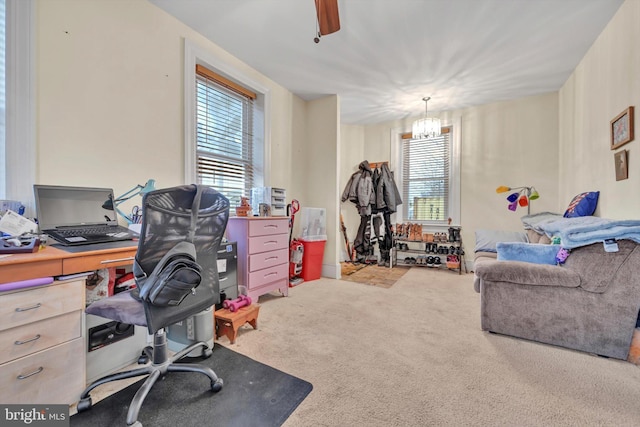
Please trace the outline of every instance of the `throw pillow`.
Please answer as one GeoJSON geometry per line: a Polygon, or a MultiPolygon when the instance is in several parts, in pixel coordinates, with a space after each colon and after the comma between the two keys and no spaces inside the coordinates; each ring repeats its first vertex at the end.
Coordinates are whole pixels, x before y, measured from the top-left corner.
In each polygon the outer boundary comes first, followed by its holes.
{"type": "Polygon", "coordinates": [[[516,242],[499,242],[497,245],[497,261],[518,261],[541,264],[557,265],[556,255],[561,248],[559,245],[541,244],[522,243],[516,242]]]}
{"type": "Polygon", "coordinates": [[[476,241],[475,252],[497,252],[496,244],[499,242],[528,242],[527,235],[523,232],[519,232],[499,230],[488,230],[480,229],[475,232],[476,241]]]}
{"type": "Polygon", "coordinates": [[[564,217],[568,218],[584,216],[592,216],[596,208],[599,196],[599,191],[594,192],[585,192],[577,195],[573,198],[564,214],[564,217]]]}

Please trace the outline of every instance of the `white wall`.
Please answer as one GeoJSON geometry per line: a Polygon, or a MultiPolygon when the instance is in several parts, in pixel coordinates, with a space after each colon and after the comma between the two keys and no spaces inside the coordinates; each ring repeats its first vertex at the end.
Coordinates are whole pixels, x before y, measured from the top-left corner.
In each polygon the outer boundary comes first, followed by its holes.
{"type": "Polygon", "coordinates": [[[559,183],[561,199],[566,201],[582,191],[601,191],[596,216],[615,219],[638,219],[640,210],[640,199],[637,195],[637,189],[640,184],[639,140],[640,114],[640,0],[627,0],[620,8],[559,92],[560,115],[560,164],[559,183]],[[614,151],[610,150],[610,121],[629,106],[635,106],[636,139],[614,151]],[[614,153],[624,149],[629,150],[629,179],[620,181],[615,181],[614,153]]]}
{"type": "Polygon", "coordinates": [[[187,38],[269,90],[271,98],[270,142],[271,179],[266,185],[293,189],[294,174],[291,166],[294,138],[301,132],[294,122],[294,109],[303,101],[240,61],[146,0],[111,1],[41,0],[37,2],[37,56],[36,61],[37,107],[37,182],[51,184],[105,186],[114,188],[116,194],[124,193],[136,184],[155,177],[158,188],[182,184],[184,179],[183,84],[183,41],[187,38]]]}
{"type": "Polygon", "coordinates": [[[339,96],[333,95],[307,102],[306,162],[304,170],[298,170],[298,174],[306,181],[306,188],[303,207],[326,208],[326,225],[327,241],[325,247],[322,271],[322,276],[340,278],[340,246],[339,211],[338,169],[339,159],[340,136],[339,127],[340,119],[339,96]]]}

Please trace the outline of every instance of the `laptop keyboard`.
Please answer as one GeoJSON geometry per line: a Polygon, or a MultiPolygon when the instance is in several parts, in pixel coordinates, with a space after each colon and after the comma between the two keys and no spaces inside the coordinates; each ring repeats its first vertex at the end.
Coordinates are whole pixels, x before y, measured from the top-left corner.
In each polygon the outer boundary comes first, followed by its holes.
{"type": "Polygon", "coordinates": [[[95,227],[88,227],[80,229],[57,229],[56,231],[59,235],[67,237],[82,235],[82,236],[103,235],[117,231],[114,227],[106,226],[97,226],[95,227]]]}

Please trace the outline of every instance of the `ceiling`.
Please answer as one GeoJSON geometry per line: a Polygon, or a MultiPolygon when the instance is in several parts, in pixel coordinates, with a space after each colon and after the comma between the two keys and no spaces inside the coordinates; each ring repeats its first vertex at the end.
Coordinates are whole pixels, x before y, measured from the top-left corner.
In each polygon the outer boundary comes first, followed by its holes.
{"type": "Polygon", "coordinates": [[[314,0],[149,0],[197,31],[233,55],[307,101],[335,93],[340,96],[341,122],[348,124],[368,124],[419,116],[425,111],[424,97],[429,95],[428,112],[439,112],[556,91],[561,87],[624,0],[338,0],[341,29],[336,33],[324,36],[315,44],[316,22],[314,0]]]}

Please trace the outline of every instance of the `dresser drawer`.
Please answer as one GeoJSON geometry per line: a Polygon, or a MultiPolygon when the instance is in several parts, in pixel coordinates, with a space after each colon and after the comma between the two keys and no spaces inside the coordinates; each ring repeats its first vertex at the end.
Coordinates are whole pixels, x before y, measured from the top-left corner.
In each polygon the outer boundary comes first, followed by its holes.
{"type": "Polygon", "coordinates": [[[84,288],[84,279],[65,282],[56,282],[52,285],[2,295],[0,307],[0,331],[67,313],[72,311],[83,310],[85,305],[84,288]]]}
{"type": "Polygon", "coordinates": [[[287,234],[282,234],[280,235],[273,235],[269,236],[253,237],[249,239],[248,244],[248,254],[254,254],[268,251],[272,251],[280,249],[288,249],[289,239],[287,234]]]}
{"type": "Polygon", "coordinates": [[[80,338],[14,361],[0,365],[0,383],[2,387],[0,391],[0,402],[7,404],[71,404],[77,401],[85,385],[85,358],[84,339],[80,338]]]}
{"type": "Polygon", "coordinates": [[[251,290],[276,281],[284,279],[288,279],[288,264],[282,264],[277,266],[272,267],[254,272],[249,273],[249,279],[248,288],[251,290]]]}
{"type": "Polygon", "coordinates": [[[78,310],[51,318],[20,326],[0,332],[0,342],[4,344],[0,348],[0,363],[4,363],[54,346],[74,339],[82,337],[82,311],[78,310]]]}
{"type": "Polygon", "coordinates": [[[260,236],[272,235],[281,234],[285,234],[288,238],[289,228],[289,219],[265,219],[263,220],[253,220],[249,222],[249,237],[260,236]]]}
{"type": "Polygon", "coordinates": [[[288,249],[282,249],[280,250],[276,250],[269,252],[251,255],[249,257],[249,271],[252,272],[266,268],[282,264],[285,264],[289,262],[289,253],[288,249]]]}

